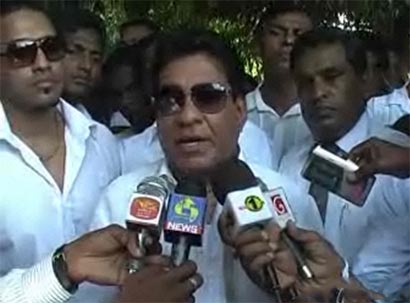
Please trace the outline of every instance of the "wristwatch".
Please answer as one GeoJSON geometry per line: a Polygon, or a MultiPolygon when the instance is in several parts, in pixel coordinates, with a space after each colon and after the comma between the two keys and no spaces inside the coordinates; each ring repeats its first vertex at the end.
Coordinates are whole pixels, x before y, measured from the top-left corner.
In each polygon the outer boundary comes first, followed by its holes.
{"type": "Polygon", "coordinates": [[[64,250],[65,245],[63,245],[57,249],[54,253],[52,257],[52,265],[54,273],[59,282],[63,288],[71,294],[73,294],[76,292],[78,288],[78,284],[72,281],[69,276],[68,273],[68,268],[65,257],[64,250]]]}

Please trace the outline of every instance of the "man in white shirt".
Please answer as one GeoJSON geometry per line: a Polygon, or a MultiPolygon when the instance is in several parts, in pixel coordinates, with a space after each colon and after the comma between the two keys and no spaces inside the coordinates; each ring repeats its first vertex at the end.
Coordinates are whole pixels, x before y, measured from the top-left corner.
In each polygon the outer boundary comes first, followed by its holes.
{"type": "Polygon", "coordinates": [[[257,39],[263,64],[263,72],[264,78],[263,83],[254,90],[246,95],[248,119],[264,130],[272,142],[274,158],[273,163],[275,169],[279,167],[281,159],[288,149],[307,136],[309,132],[302,118],[295,85],[289,68],[290,54],[296,39],[299,35],[313,28],[311,19],[300,3],[295,4],[295,1],[275,1],[273,8],[266,11],[263,16],[258,27],[257,39]]]}
{"type": "MultiPolygon", "coordinates": [[[[174,179],[178,179],[182,176],[199,179],[207,183],[208,176],[223,163],[234,157],[238,157],[238,137],[246,117],[246,110],[240,83],[241,72],[238,64],[230,50],[216,34],[199,31],[184,31],[171,34],[161,39],[156,58],[154,80],[158,138],[166,157],[157,163],[142,165],[135,171],[119,178],[109,186],[100,203],[91,227],[100,227],[115,222],[124,225],[130,197],[136,186],[145,176],[165,174],[174,179]]],[[[229,249],[225,250],[219,237],[216,222],[222,208],[210,192],[208,198],[206,226],[201,247],[192,247],[190,257],[198,264],[199,272],[204,278],[204,286],[197,291],[196,302],[262,301],[271,302],[272,298],[257,288],[247,277],[229,249]]],[[[286,191],[293,211],[300,225],[310,229],[321,231],[321,222],[312,200],[307,196],[301,196],[288,180],[275,172],[257,165],[250,164],[252,170],[270,189],[281,187],[286,191]]],[[[164,253],[169,255],[171,245],[163,242],[164,253]]]]}
{"type": "Polygon", "coordinates": [[[387,296],[401,288],[409,279],[407,274],[410,269],[409,250],[410,229],[403,222],[409,215],[409,180],[402,180],[387,176],[378,175],[363,207],[359,207],[337,196],[322,189],[325,199],[320,203],[319,195],[314,194],[313,185],[301,176],[302,169],[313,146],[318,143],[330,145],[335,144],[340,148],[348,152],[359,143],[371,137],[380,127],[380,121],[371,118],[365,110],[365,101],[362,83],[365,66],[364,53],[359,41],[336,29],[323,29],[304,34],[299,39],[292,54],[292,66],[298,89],[304,118],[313,136],[293,148],[284,158],[280,168],[281,172],[293,178],[306,191],[316,196],[317,203],[322,205],[326,237],[336,249],[351,265],[353,272],[366,287],[387,296]],[[383,229],[383,241],[377,237],[376,226],[383,229]],[[366,248],[372,247],[371,252],[366,248]],[[392,222],[401,222],[396,225],[392,222]]]}
{"type": "Polygon", "coordinates": [[[378,119],[385,126],[391,125],[396,121],[402,116],[406,114],[410,114],[410,100],[408,91],[409,83],[401,88],[395,89],[389,94],[384,95],[371,98],[367,103],[366,111],[372,119],[378,119]]]}
{"type": "Polygon", "coordinates": [[[0,194],[0,277],[15,268],[28,268],[45,257],[62,244],[86,232],[97,201],[103,189],[120,174],[120,163],[114,137],[106,128],[86,118],[69,104],[59,99],[63,85],[63,73],[62,60],[65,54],[64,47],[49,19],[41,10],[24,3],[2,2],[0,40],[1,38],[0,141],[0,156],[2,168],[0,172],[1,187],[0,194]]]}
{"type": "Polygon", "coordinates": [[[75,107],[87,117],[91,118],[90,108],[98,105],[92,104],[94,102],[92,94],[99,83],[101,76],[101,72],[104,52],[105,30],[101,19],[90,11],[79,9],[68,9],[56,18],[58,29],[64,37],[66,44],[66,55],[63,61],[64,73],[64,79],[63,98],[75,107]]]}

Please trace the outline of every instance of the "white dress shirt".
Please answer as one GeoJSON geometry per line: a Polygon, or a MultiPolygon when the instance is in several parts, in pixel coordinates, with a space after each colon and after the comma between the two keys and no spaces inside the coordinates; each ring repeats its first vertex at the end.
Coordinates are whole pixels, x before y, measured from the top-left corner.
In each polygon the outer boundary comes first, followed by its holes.
{"type": "Polygon", "coordinates": [[[300,142],[310,134],[307,126],[302,117],[301,109],[299,103],[292,106],[285,114],[281,116],[273,109],[264,102],[261,95],[260,86],[246,95],[246,100],[248,115],[248,119],[261,128],[267,135],[269,140],[271,140],[273,148],[273,169],[277,169],[280,165],[281,160],[285,154],[291,147],[300,142]]]}
{"type": "MultiPolygon", "coordinates": [[[[222,208],[218,204],[211,223],[206,225],[203,237],[203,247],[191,247],[190,258],[198,264],[198,271],[204,278],[205,283],[195,294],[196,302],[203,303],[216,302],[220,303],[241,301],[246,302],[272,302],[272,298],[267,295],[250,281],[240,266],[239,261],[234,259],[230,250],[223,247],[217,228],[217,221],[222,208]]],[[[108,187],[99,204],[91,228],[99,228],[114,223],[124,226],[130,198],[136,186],[144,177],[163,174],[172,176],[164,160],[159,163],[142,166],[137,170],[129,174],[121,176],[108,187]]],[[[322,233],[322,225],[320,217],[313,200],[309,196],[301,194],[288,179],[273,171],[257,165],[249,164],[255,175],[265,182],[269,189],[283,187],[285,191],[298,225],[322,233]]],[[[162,241],[164,254],[170,254],[171,245],[162,241]]]]}
{"type": "Polygon", "coordinates": [[[76,105],[75,103],[75,108],[80,112],[87,118],[92,120],[91,114],[89,112],[83,104],[79,103],[77,103],[76,105]]]}
{"type": "Polygon", "coordinates": [[[0,102],[0,159],[1,163],[0,178],[1,187],[0,192],[0,277],[17,268],[29,268],[50,254],[62,244],[70,241],[87,231],[98,200],[104,188],[120,174],[120,163],[117,143],[114,136],[104,126],[86,118],[68,103],[61,101],[58,106],[65,122],[65,136],[66,152],[64,182],[62,191],[49,172],[44,166],[37,155],[21,140],[13,133],[0,102]]]}
{"type": "MultiPolygon", "coordinates": [[[[409,242],[403,240],[410,237],[410,227],[408,223],[396,226],[393,222],[399,221],[403,218],[409,218],[409,202],[410,198],[408,182],[388,176],[377,175],[375,183],[363,207],[358,207],[333,194],[329,193],[325,222],[325,236],[333,244],[336,249],[351,265],[353,271],[364,284],[371,289],[388,295],[399,288],[402,283],[410,279],[409,275],[403,274],[410,271],[410,265],[409,242]],[[375,225],[382,229],[385,236],[375,234],[375,225]],[[389,288],[385,288],[388,282],[392,284],[389,288]]],[[[313,144],[313,138],[309,138],[291,150],[283,159],[279,171],[295,180],[307,194],[309,190],[310,182],[304,179],[301,174],[304,165],[313,144]]],[[[339,147],[348,152],[358,144],[373,136],[379,127],[375,127],[367,112],[365,112],[351,130],[336,143],[339,147]]]]}
{"type": "Polygon", "coordinates": [[[130,123],[127,119],[120,111],[117,111],[113,113],[110,119],[110,127],[131,127],[131,125],[130,123]]]}
{"type": "Polygon", "coordinates": [[[14,269],[5,276],[0,278],[0,303],[62,303],[67,301],[72,296],[60,284],[54,273],[52,265],[52,257],[48,255],[48,257],[29,268],[25,269],[14,269]]]}
{"type": "Polygon", "coordinates": [[[395,89],[392,93],[376,97],[371,98],[367,103],[367,111],[371,119],[376,119],[380,121],[382,125],[387,126],[392,125],[402,116],[410,113],[410,100],[406,88],[402,87],[403,88],[395,89]]]}
{"type": "MultiPolygon", "coordinates": [[[[123,174],[131,172],[138,169],[142,165],[149,163],[155,163],[164,159],[165,156],[159,141],[156,123],[146,129],[143,133],[129,137],[124,138],[117,136],[120,143],[120,147],[121,165],[123,174]]],[[[246,161],[252,163],[259,164],[268,168],[272,168],[272,147],[270,142],[265,133],[253,123],[246,121],[244,125],[238,140],[241,152],[246,161]]]]}

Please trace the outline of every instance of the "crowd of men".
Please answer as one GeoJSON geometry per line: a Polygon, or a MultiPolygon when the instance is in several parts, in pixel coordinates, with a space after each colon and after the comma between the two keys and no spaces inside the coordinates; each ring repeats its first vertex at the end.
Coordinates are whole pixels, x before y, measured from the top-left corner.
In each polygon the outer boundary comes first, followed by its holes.
{"type": "Polygon", "coordinates": [[[0,181],[0,302],[200,302],[410,302],[410,88],[409,36],[406,32],[399,41],[384,42],[376,35],[319,26],[300,2],[278,1],[263,14],[254,36],[263,64],[263,81],[258,84],[245,73],[234,49],[217,34],[203,29],[163,30],[150,20],[136,19],[125,23],[119,28],[121,42],[107,54],[105,43],[106,37],[102,21],[91,12],[78,9],[53,16],[31,1],[2,1],[0,15],[0,181]],[[153,237],[149,254],[143,254],[134,231],[126,229],[125,221],[131,195],[144,177],[166,175],[176,183],[188,179],[202,182],[207,187],[207,212],[202,247],[191,247],[190,260],[176,266],[170,261],[171,245],[153,237]],[[233,233],[232,213],[225,211],[213,189],[211,179],[230,163],[239,159],[244,162],[267,190],[283,189],[295,218],[285,226],[287,236],[295,241],[314,277],[310,279],[303,278],[293,250],[287,245],[280,227],[274,222],[233,233]],[[317,145],[356,163],[360,168],[350,175],[350,183],[373,181],[362,205],[355,204],[344,196],[318,185],[305,176],[306,167],[317,145]],[[274,268],[280,295],[276,293],[262,272],[268,267],[274,268]],[[142,259],[144,266],[131,273],[127,267],[131,258],[142,259]]]}

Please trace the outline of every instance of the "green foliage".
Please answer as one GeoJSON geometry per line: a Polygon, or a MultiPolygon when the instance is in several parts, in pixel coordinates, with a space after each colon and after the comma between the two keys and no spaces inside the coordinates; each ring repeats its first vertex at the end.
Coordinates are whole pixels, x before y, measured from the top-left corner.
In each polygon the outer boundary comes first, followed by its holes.
{"type": "MultiPolygon", "coordinates": [[[[100,15],[105,22],[107,29],[109,44],[112,45],[119,39],[117,30],[120,24],[128,19],[137,17],[150,19],[157,23],[164,30],[171,30],[179,28],[196,27],[203,27],[211,29],[219,33],[225,38],[230,41],[237,51],[244,64],[246,71],[254,76],[259,74],[260,62],[256,55],[253,38],[254,30],[264,9],[276,1],[258,0],[249,1],[207,0],[163,0],[151,1],[129,0],[66,0],[59,3],[76,3],[80,6],[90,9],[100,15]]],[[[388,37],[398,33],[397,28],[409,32],[408,16],[410,0],[310,0],[302,1],[315,19],[323,23],[339,26],[352,30],[364,30],[378,32],[388,37]],[[401,25],[394,21],[401,20],[401,25]]]]}

